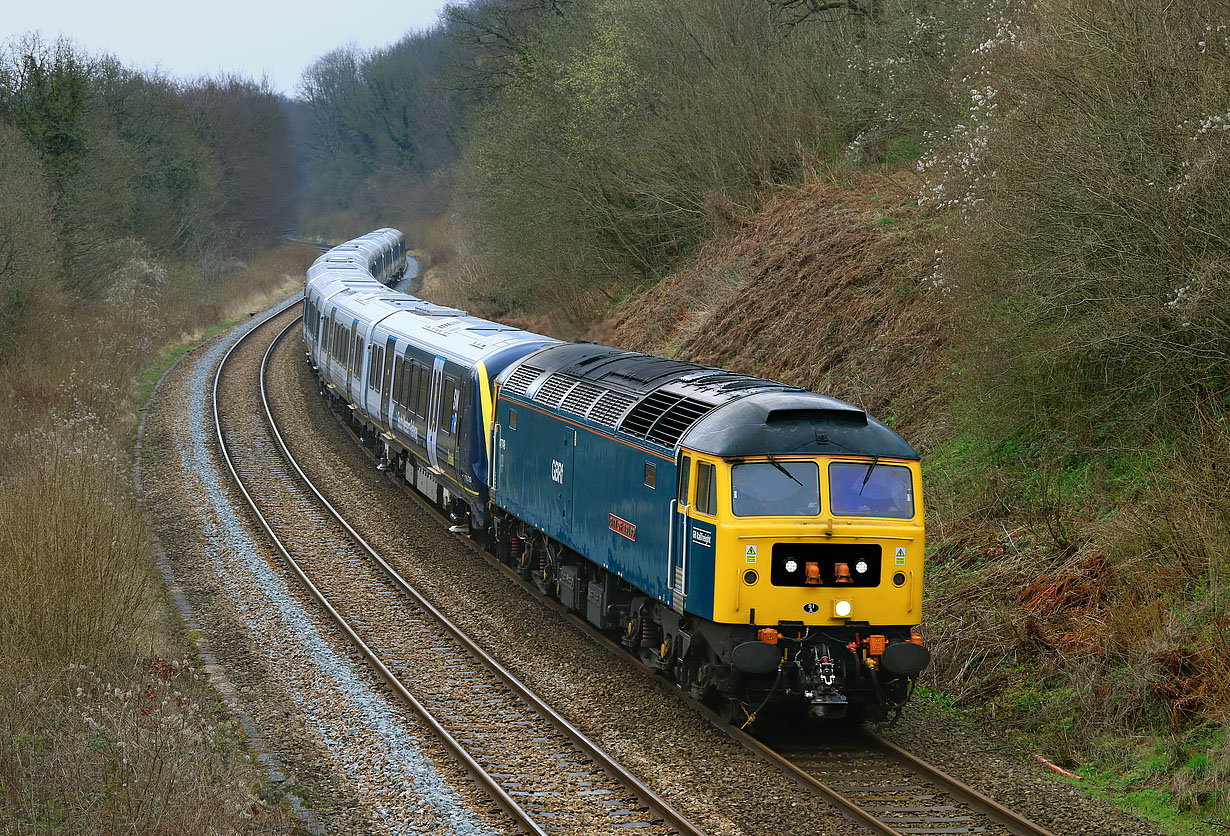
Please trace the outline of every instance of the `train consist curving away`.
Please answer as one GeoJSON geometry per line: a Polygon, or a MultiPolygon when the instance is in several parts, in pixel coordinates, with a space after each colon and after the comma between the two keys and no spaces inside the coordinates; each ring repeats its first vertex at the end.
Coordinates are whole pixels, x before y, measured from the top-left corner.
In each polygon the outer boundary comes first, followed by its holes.
{"type": "Polygon", "coordinates": [[[334,404],[404,479],[449,514],[456,524],[569,609],[620,640],[642,660],[740,724],[762,711],[804,710],[818,717],[882,718],[901,708],[930,657],[917,630],[922,599],[924,537],[919,456],[901,437],[857,407],[823,395],[729,371],[599,345],[558,341],[393,291],[385,286],[405,270],[405,238],[395,229],[381,229],[331,249],[307,271],[303,328],[309,359],[334,404]]]}

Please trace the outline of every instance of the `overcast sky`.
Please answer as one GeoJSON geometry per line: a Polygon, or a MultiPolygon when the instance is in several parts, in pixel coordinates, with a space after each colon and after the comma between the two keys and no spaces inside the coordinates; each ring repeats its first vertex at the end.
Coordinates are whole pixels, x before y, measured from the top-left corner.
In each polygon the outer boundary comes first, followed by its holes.
{"type": "Polygon", "coordinates": [[[364,49],[392,44],[410,31],[433,26],[446,0],[306,0],[293,4],[252,0],[17,0],[6,3],[0,19],[0,36],[6,44],[16,37],[38,30],[48,42],[63,34],[93,54],[108,52],[133,69],[159,69],[163,74],[182,79],[233,71],[255,79],[267,76],[276,90],[293,96],[302,71],[320,56],[337,47],[352,43],[364,49]]]}

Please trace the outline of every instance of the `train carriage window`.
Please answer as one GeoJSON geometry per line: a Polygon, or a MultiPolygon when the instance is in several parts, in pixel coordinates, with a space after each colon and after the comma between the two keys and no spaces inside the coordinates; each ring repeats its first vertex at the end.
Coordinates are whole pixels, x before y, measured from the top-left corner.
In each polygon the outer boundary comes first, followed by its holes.
{"type": "Polygon", "coordinates": [[[691,456],[683,456],[679,472],[679,482],[677,499],[680,506],[687,505],[689,500],[689,490],[690,486],[689,482],[691,473],[691,456]]]}
{"type": "Polygon", "coordinates": [[[428,409],[428,397],[430,386],[430,374],[427,368],[420,366],[420,379],[418,397],[418,409],[416,413],[426,421],[428,409]]]}
{"type": "Polygon", "coordinates": [[[353,375],[357,377],[361,376],[362,368],[362,353],[363,339],[361,335],[355,334],[353,341],[353,375]]]}
{"type": "Polygon", "coordinates": [[[443,387],[443,395],[440,402],[440,407],[438,432],[448,435],[453,435],[455,431],[456,391],[452,378],[446,378],[443,387]]]}
{"type": "Polygon", "coordinates": [[[402,387],[402,368],[403,362],[402,358],[395,356],[394,361],[392,400],[396,405],[401,405],[402,387]]]}
{"type": "Polygon", "coordinates": [[[371,353],[371,361],[369,366],[368,387],[379,390],[380,386],[380,371],[383,365],[383,347],[372,344],[371,353]]]}
{"type": "Polygon", "coordinates": [[[697,462],[697,479],[696,510],[700,513],[712,516],[716,516],[717,506],[716,496],[717,498],[716,474],[714,465],[704,462],[697,462]]]}
{"type": "Polygon", "coordinates": [[[410,387],[412,363],[406,358],[402,363],[401,368],[401,384],[400,388],[401,396],[401,404],[407,411],[411,411],[412,400],[410,387]]]}
{"type": "Polygon", "coordinates": [[[644,485],[650,488],[656,489],[656,465],[652,463],[646,462],[644,465],[644,485]]]}
{"type": "Polygon", "coordinates": [[[422,417],[419,406],[419,394],[421,387],[421,366],[416,362],[410,363],[410,386],[408,398],[410,410],[418,417],[422,417]]]}

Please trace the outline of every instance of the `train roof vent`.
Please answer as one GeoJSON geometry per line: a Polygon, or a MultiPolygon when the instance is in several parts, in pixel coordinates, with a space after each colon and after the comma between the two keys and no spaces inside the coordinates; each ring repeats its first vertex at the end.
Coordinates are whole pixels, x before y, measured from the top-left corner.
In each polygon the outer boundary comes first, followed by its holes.
{"type": "Polygon", "coordinates": [[[503,386],[503,390],[522,396],[526,395],[529,385],[542,374],[543,368],[527,365],[522,365],[511,375],[503,386]]]}
{"type": "Polygon", "coordinates": [[[636,401],[635,396],[612,390],[607,390],[592,407],[588,416],[589,420],[610,427],[614,429],[623,415],[636,401]]]}
{"type": "Polygon", "coordinates": [[[465,316],[467,312],[459,309],[432,305],[419,308],[412,312],[422,316],[431,317],[458,317],[465,316]]]}
{"type": "Polygon", "coordinates": [[[681,396],[664,392],[659,390],[652,393],[637,404],[624,419],[620,426],[621,430],[627,433],[647,438],[650,430],[658,419],[670,408],[681,400],[681,396]]]}
{"type": "Polygon", "coordinates": [[[605,390],[588,383],[580,382],[570,391],[560,404],[560,408],[580,416],[586,416],[589,410],[600,397],[605,390]]]}
{"type": "Polygon", "coordinates": [[[554,373],[538,389],[535,395],[536,401],[553,408],[558,408],[565,396],[576,384],[578,380],[562,374],[554,373]]]}
{"type": "Polygon", "coordinates": [[[714,408],[714,405],[690,398],[684,397],[664,412],[649,430],[646,437],[672,448],[692,425],[714,408]]]}

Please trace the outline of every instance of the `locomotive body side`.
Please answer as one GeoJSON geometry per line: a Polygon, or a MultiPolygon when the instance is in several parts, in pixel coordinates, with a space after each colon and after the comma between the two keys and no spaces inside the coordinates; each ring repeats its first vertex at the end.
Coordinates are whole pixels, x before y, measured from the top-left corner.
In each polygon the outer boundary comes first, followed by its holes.
{"type": "Polygon", "coordinates": [[[618,630],[627,646],[700,696],[743,707],[774,702],[799,702],[821,716],[843,716],[851,709],[879,716],[902,704],[928,657],[914,628],[920,617],[923,531],[918,456],[897,434],[849,404],[795,388],[707,367],[590,344],[563,344],[540,349],[501,374],[493,430],[498,446],[492,495],[498,548],[524,575],[601,629],[618,630]]]}

